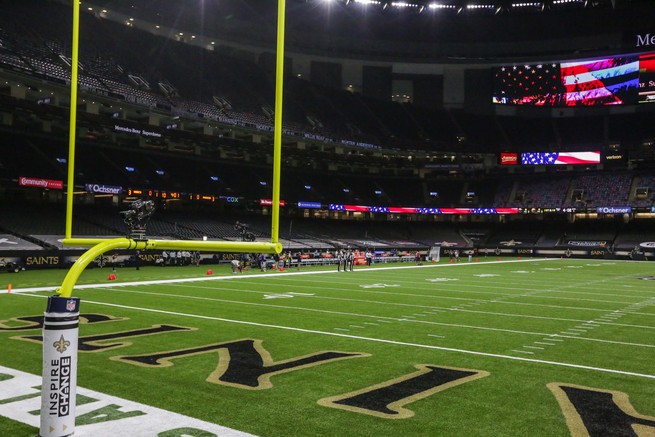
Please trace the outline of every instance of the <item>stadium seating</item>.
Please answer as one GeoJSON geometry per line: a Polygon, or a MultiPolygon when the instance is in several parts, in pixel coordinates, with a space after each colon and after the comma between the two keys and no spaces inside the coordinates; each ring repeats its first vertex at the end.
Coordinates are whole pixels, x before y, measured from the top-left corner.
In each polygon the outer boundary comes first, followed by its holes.
{"type": "MultiPolygon", "coordinates": [[[[484,207],[540,208],[622,206],[651,207],[655,182],[650,169],[594,172],[587,170],[538,173],[521,167],[509,173],[488,164],[490,153],[552,150],[564,146],[569,150],[586,150],[615,142],[628,149],[632,160],[655,160],[655,153],[647,140],[652,136],[652,111],[594,111],[582,117],[566,112],[548,117],[537,111],[516,116],[493,114],[487,108],[475,113],[458,108],[427,108],[328,88],[298,77],[287,77],[283,128],[288,142],[297,146],[285,148],[282,196],[292,207],[296,201],[373,206],[484,207]]],[[[228,50],[207,50],[87,14],[81,16],[82,31],[80,86],[86,95],[108,97],[141,108],[145,115],[124,116],[116,108],[101,107],[97,113],[81,111],[78,118],[80,130],[76,164],[76,185],[91,183],[242,198],[239,210],[220,207],[194,210],[193,216],[178,210],[174,202],[166,202],[149,224],[150,235],[189,239],[239,239],[232,222],[238,217],[250,223],[257,238],[270,238],[268,218],[245,213],[260,199],[270,198],[270,143],[255,134],[272,132],[273,79],[264,59],[228,50]],[[116,119],[130,128],[168,128],[164,139],[144,139],[115,132],[116,119]],[[230,102],[229,108],[216,102],[215,96],[230,102]],[[148,114],[157,114],[156,122],[148,121],[148,114]],[[208,121],[217,123],[204,130],[208,121]]],[[[12,115],[3,119],[3,135],[9,145],[0,157],[0,185],[13,188],[18,177],[29,175],[58,180],[66,179],[68,113],[65,102],[42,104],[38,83],[65,85],[70,81],[69,9],[52,1],[24,13],[33,3],[0,7],[0,67],[29,79],[27,98],[13,97],[6,86],[0,94],[0,112],[12,115]]],[[[295,217],[291,211],[281,227],[283,238],[297,247],[378,244],[392,247],[454,242],[458,247],[516,241],[529,246],[551,246],[563,241],[565,222],[555,228],[501,229],[489,226],[475,242],[457,225],[457,218],[440,223],[433,222],[434,217],[391,219],[378,222],[375,214],[353,215],[345,222],[295,217]]],[[[16,202],[14,217],[1,218],[0,229],[27,238],[61,232],[63,219],[54,206],[61,206],[62,196],[52,193],[51,204],[42,206],[48,225],[19,217],[34,215],[32,208],[16,202]]],[[[128,231],[115,211],[82,206],[74,232],[84,235],[123,235],[128,231]]],[[[627,226],[624,240],[611,231],[581,233],[576,230],[577,237],[633,242],[638,239],[627,226]]],[[[101,200],[94,200],[96,207],[108,206],[101,200]]],[[[165,10],[163,20],[174,20],[165,10]]],[[[465,220],[469,227],[477,218],[465,220]]]]}

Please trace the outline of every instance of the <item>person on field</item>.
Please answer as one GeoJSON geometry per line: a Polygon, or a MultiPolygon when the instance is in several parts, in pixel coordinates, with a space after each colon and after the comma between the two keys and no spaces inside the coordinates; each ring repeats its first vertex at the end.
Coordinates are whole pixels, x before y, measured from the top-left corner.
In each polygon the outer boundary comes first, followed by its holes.
{"type": "Polygon", "coordinates": [[[346,268],[348,268],[352,273],[354,266],[354,259],[355,261],[354,253],[352,249],[349,249],[347,253],[347,261],[346,268]]]}

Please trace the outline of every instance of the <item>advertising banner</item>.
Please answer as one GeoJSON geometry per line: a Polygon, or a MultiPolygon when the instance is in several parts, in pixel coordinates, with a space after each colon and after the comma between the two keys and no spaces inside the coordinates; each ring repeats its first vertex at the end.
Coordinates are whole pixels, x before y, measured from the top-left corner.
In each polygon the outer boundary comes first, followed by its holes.
{"type": "MultiPolygon", "coordinates": [[[[262,199],[264,198],[260,199],[259,204],[262,206],[272,206],[272,199],[262,199]]],[[[285,202],[284,200],[280,200],[279,203],[280,207],[285,206],[285,202]]]]}
{"type": "Polygon", "coordinates": [[[517,165],[518,163],[518,153],[501,153],[500,156],[500,164],[503,165],[517,165]]]}
{"type": "Polygon", "coordinates": [[[321,204],[320,202],[313,202],[299,201],[297,205],[298,205],[299,208],[312,209],[320,209],[322,205],[321,204]]]}
{"type": "Polygon", "coordinates": [[[101,194],[121,194],[123,190],[121,186],[114,186],[98,184],[85,184],[85,189],[88,193],[101,194]]]}
{"type": "Polygon", "coordinates": [[[57,189],[62,190],[64,185],[62,180],[53,180],[38,178],[25,177],[21,176],[19,179],[19,186],[38,187],[46,189],[57,189]]]}

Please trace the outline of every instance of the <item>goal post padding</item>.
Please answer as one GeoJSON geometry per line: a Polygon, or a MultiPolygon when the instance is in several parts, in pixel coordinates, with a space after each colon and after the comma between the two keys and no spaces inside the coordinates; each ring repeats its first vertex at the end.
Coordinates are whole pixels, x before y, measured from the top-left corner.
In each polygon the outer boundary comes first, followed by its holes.
{"type": "Polygon", "coordinates": [[[428,252],[426,259],[428,261],[435,262],[439,262],[440,260],[440,251],[441,247],[439,246],[431,246],[428,252]]]}

